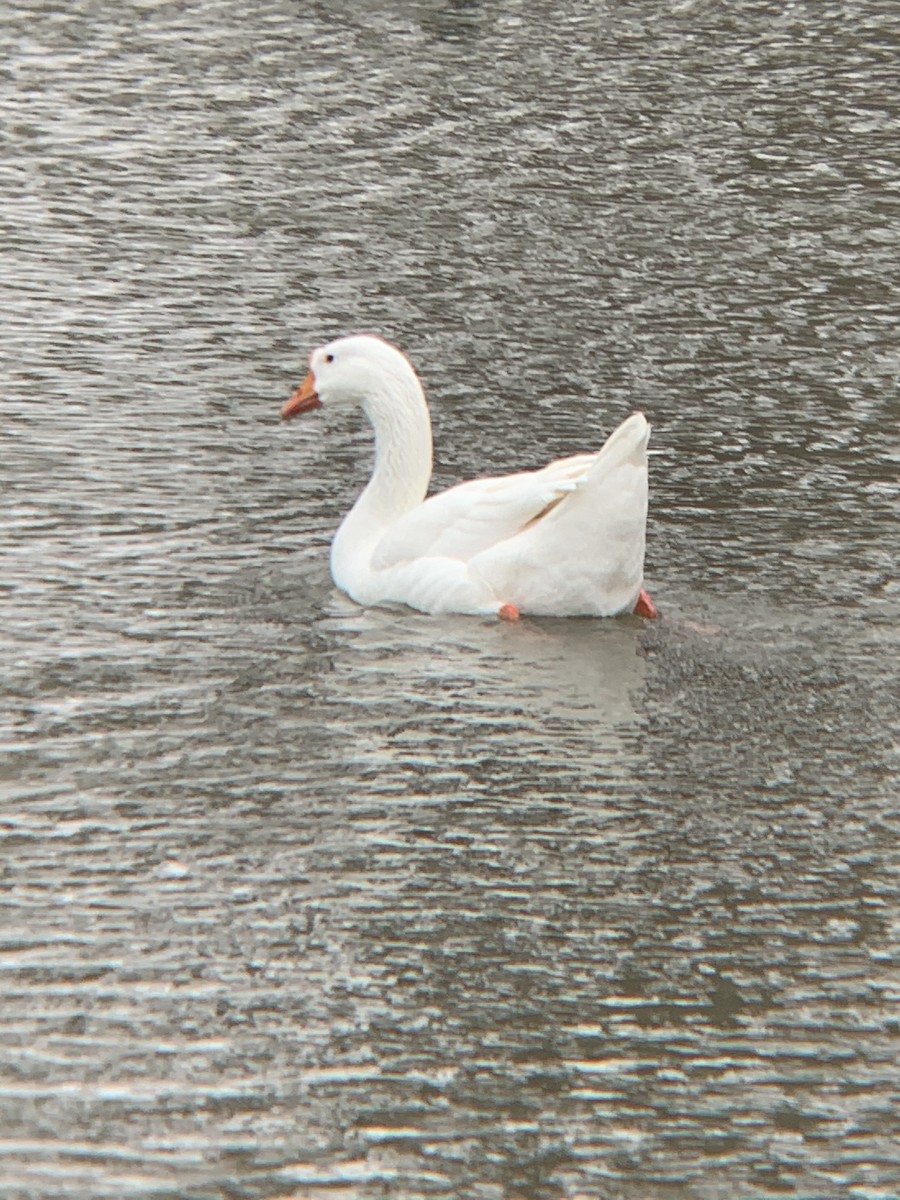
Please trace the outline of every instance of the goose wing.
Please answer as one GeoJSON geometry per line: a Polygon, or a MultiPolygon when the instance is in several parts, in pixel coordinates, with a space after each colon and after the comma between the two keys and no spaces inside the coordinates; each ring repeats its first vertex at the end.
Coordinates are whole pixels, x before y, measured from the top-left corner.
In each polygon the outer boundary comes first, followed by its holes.
{"type": "Polygon", "coordinates": [[[600,454],[581,454],[552,462],[540,470],[472,480],[436,494],[402,517],[387,530],[376,546],[371,565],[376,570],[387,569],[425,557],[442,557],[467,561],[477,554],[517,534],[541,518],[584,482],[600,454]]]}

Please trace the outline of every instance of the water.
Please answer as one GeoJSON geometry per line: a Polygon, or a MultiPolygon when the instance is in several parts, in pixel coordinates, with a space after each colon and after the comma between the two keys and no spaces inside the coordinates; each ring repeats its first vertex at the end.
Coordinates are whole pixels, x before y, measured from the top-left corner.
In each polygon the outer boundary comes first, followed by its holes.
{"type": "Polygon", "coordinates": [[[0,927],[0,1175],[4,1197],[472,1198],[646,1200],[897,1195],[897,656],[897,92],[887,3],[442,4],[71,4],[58,9],[19,0],[4,16],[2,354],[2,923],[0,927]],[[331,588],[326,545],[369,468],[367,433],[314,415],[281,428],[276,414],[323,338],[368,328],[399,342],[419,366],[433,405],[439,485],[592,447],[635,406],[655,425],[647,581],[665,620],[490,622],[358,609],[331,588]]]}

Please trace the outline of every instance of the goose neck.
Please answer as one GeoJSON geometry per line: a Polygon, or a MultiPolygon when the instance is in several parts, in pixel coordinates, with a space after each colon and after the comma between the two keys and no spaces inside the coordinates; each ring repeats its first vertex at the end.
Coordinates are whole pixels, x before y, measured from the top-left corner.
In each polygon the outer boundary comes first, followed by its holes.
{"type": "Polygon", "coordinates": [[[401,391],[397,383],[370,396],[364,405],[375,432],[375,458],[372,476],[364,494],[367,506],[385,521],[395,520],[424,500],[432,472],[432,438],[429,414],[418,380],[413,377],[401,391]]]}

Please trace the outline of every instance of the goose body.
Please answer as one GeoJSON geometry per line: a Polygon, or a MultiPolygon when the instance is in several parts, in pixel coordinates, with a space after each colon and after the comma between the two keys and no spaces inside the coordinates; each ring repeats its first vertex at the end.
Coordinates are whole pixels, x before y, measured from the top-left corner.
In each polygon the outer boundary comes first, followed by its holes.
{"type": "Polygon", "coordinates": [[[335,584],[361,605],[404,604],[424,612],[501,615],[609,616],[636,610],[647,616],[657,615],[642,586],[648,494],[647,445],[651,428],[642,414],[634,413],[613,432],[599,451],[553,461],[542,469],[468,481],[425,499],[432,469],[432,440],[428,407],[414,368],[399,350],[374,336],[352,336],[329,343],[311,354],[309,375],[281,411],[285,420],[317,407],[361,406],[375,430],[375,462],[370,482],[342,522],[331,546],[331,569],[335,584]]]}

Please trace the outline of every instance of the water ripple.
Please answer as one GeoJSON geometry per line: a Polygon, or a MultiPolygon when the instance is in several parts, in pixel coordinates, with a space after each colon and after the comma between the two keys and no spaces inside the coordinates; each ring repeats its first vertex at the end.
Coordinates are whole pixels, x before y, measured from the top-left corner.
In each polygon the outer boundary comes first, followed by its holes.
{"type": "Polygon", "coordinates": [[[428,1196],[720,1200],[723,1196],[893,1197],[896,1191],[897,675],[896,89],[883,5],[871,0],[782,7],[675,0],[654,6],[395,3],[140,6],[140,16],[80,2],[59,9],[16,0],[0,91],[5,126],[3,252],[0,801],[0,1157],[6,1197],[255,1197],[428,1196]],[[648,578],[665,621],[487,623],[358,610],[330,587],[327,541],[369,467],[366,431],[317,419],[280,428],[276,416],[314,343],[348,329],[377,329],[409,350],[433,399],[438,485],[594,446],[629,409],[643,407],[654,425],[648,578]]]}

